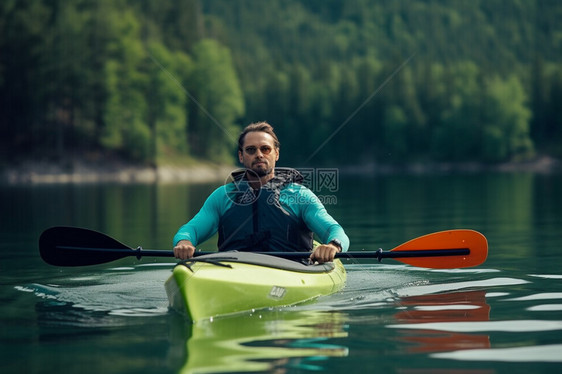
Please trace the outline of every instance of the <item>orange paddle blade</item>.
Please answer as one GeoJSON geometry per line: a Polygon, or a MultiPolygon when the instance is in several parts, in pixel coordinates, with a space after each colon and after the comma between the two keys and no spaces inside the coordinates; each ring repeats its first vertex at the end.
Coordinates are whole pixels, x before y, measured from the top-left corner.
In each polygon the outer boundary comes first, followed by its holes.
{"type": "Polygon", "coordinates": [[[464,229],[450,230],[438,232],[422,236],[411,240],[389,251],[393,253],[404,251],[410,251],[443,250],[449,250],[468,249],[469,253],[464,255],[444,256],[422,257],[407,257],[397,258],[395,259],[413,266],[431,268],[461,268],[477,266],[481,264],[486,260],[488,251],[488,245],[485,236],[477,231],[464,229]]]}

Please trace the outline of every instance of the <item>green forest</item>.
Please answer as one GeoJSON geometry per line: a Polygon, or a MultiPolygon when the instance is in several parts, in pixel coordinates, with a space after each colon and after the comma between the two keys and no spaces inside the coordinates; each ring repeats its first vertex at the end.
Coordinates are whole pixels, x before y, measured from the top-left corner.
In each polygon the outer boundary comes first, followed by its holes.
{"type": "Polygon", "coordinates": [[[26,159],[61,161],[73,157],[98,159],[108,155],[155,166],[175,160],[190,160],[233,164],[239,130],[251,122],[266,120],[274,126],[281,140],[283,165],[343,165],[376,163],[399,164],[415,161],[492,163],[527,160],[540,155],[562,156],[562,62],[562,2],[555,0],[402,0],[159,0],[5,0],[0,3],[0,166],[26,159]]]}

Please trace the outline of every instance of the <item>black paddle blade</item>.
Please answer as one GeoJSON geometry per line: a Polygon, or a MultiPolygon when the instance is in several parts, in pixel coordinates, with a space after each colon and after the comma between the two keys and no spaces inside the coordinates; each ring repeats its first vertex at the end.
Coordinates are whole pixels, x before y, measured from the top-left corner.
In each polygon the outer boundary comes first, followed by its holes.
{"type": "Polygon", "coordinates": [[[134,255],[136,252],[129,247],[106,235],[92,230],[74,227],[53,227],[44,231],[39,238],[39,248],[41,257],[47,264],[58,266],[80,266],[100,264],[116,260],[128,256],[134,255]]]}

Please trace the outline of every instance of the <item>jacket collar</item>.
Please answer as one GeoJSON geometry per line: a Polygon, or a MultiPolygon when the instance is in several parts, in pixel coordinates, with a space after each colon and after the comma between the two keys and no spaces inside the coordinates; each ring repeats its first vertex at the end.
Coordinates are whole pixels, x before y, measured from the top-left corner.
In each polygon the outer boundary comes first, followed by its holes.
{"type": "MultiPolygon", "coordinates": [[[[282,167],[278,167],[274,169],[274,177],[263,186],[271,189],[280,188],[291,183],[303,184],[304,178],[298,170],[291,168],[282,167]]],[[[247,179],[246,169],[238,169],[231,173],[230,178],[230,182],[238,182],[243,181],[247,179]]]]}

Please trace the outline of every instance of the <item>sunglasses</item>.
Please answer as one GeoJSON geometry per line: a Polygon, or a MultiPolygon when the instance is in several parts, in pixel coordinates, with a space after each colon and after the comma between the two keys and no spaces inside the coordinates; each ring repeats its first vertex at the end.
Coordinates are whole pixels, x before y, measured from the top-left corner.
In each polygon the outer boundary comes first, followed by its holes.
{"type": "MultiPolygon", "coordinates": [[[[260,152],[264,155],[266,155],[270,154],[273,149],[272,147],[265,145],[259,147],[260,152]]],[[[257,152],[258,148],[258,147],[253,146],[249,146],[244,149],[244,150],[247,154],[252,155],[253,155],[257,152]]]]}

